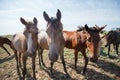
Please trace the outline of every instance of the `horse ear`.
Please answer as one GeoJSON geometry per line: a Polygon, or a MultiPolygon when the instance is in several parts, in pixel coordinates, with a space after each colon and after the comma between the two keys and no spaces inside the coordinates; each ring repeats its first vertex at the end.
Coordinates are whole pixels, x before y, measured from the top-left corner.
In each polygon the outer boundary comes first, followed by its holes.
{"type": "Polygon", "coordinates": [[[95,27],[98,27],[100,26],[97,26],[95,23],[95,27]]]}
{"type": "Polygon", "coordinates": [[[98,29],[99,32],[103,30],[107,25],[104,26],[98,29]]]}
{"type": "Polygon", "coordinates": [[[85,24],[85,30],[89,32],[89,28],[87,24],[85,24]]]}
{"type": "Polygon", "coordinates": [[[36,17],[35,16],[33,20],[35,25],[37,25],[38,22],[36,17]]]}
{"type": "Polygon", "coordinates": [[[56,15],[58,20],[60,21],[61,19],[61,13],[59,9],[58,8],[56,15]]]}
{"type": "Polygon", "coordinates": [[[43,14],[44,18],[48,23],[50,20],[50,19],[47,13],[44,11],[43,14]]]}
{"type": "Polygon", "coordinates": [[[27,25],[27,23],[21,16],[20,20],[22,24],[27,25]]]}

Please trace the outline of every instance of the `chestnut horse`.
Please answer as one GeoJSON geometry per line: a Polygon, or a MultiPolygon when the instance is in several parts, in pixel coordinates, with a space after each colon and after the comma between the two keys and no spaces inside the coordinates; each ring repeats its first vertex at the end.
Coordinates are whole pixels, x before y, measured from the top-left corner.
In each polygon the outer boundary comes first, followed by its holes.
{"type": "Polygon", "coordinates": [[[20,63],[21,66],[21,60],[20,62],[21,54],[22,54],[23,69],[22,73],[23,75],[23,80],[25,79],[26,69],[26,61],[28,56],[30,56],[32,59],[32,64],[33,74],[33,78],[36,79],[35,70],[35,61],[37,46],[38,35],[38,31],[37,24],[38,22],[36,18],[33,19],[33,22],[29,22],[25,20],[22,18],[20,18],[21,23],[24,25],[25,25],[25,29],[23,33],[16,33],[13,37],[12,41],[12,45],[14,49],[15,56],[17,64],[17,68],[18,68],[20,63]],[[19,53],[19,57],[17,55],[17,50],[19,53]],[[18,63],[18,57],[19,59],[19,64],[18,63]]]}
{"type": "Polygon", "coordinates": [[[113,44],[113,46],[116,51],[116,55],[118,55],[118,50],[120,42],[120,31],[116,30],[112,31],[114,30],[110,31],[104,36],[107,42],[105,46],[107,47],[108,45],[108,57],[109,55],[110,49],[110,45],[113,44]]]}
{"type": "Polygon", "coordinates": [[[64,58],[64,41],[63,34],[62,29],[63,31],[63,26],[61,22],[61,13],[59,9],[56,14],[56,18],[52,18],[54,17],[49,18],[48,14],[45,12],[43,14],[44,18],[47,22],[47,30],[45,31],[40,31],[38,35],[38,39],[39,53],[39,61],[40,65],[42,64],[40,63],[42,60],[43,65],[44,65],[43,61],[42,56],[43,49],[49,49],[48,57],[49,57],[51,68],[50,70],[51,74],[53,73],[52,70],[54,62],[55,62],[59,59],[58,58],[60,54],[60,58],[61,58],[65,73],[68,74],[67,72],[65,63],[64,58]],[[41,49],[41,53],[40,51],[41,49]]]}
{"type": "Polygon", "coordinates": [[[98,59],[99,53],[98,55],[99,51],[100,39],[99,32],[106,26],[100,27],[102,28],[98,27],[95,27],[89,28],[86,23],[85,27],[83,27],[76,31],[70,31],[72,32],[68,31],[63,31],[64,35],[65,43],[65,47],[66,47],[70,49],[74,49],[75,63],[75,68],[77,71],[77,64],[78,56],[78,52],[80,51],[84,57],[85,61],[84,69],[83,70],[82,74],[84,74],[86,70],[88,62],[88,57],[86,55],[86,49],[88,48],[90,50],[91,54],[91,61],[96,62],[98,59]]]}
{"type": "Polygon", "coordinates": [[[9,55],[11,55],[8,51],[4,46],[4,44],[6,44],[10,46],[11,48],[11,41],[7,38],[0,36],[0,47],[4,49],[9,55]]]}

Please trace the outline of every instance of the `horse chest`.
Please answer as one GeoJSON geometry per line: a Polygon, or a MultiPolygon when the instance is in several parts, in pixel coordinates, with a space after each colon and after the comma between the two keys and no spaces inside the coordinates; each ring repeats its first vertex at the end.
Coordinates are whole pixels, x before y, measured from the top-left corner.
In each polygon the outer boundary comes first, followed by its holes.
{"type": "Polygon", "coordinates": [[[72,43],[72,42],[68,40],[69,41],[65,41],[65,47],[66,47],[70,49],[72,49],[73,48],[72,43]]]}

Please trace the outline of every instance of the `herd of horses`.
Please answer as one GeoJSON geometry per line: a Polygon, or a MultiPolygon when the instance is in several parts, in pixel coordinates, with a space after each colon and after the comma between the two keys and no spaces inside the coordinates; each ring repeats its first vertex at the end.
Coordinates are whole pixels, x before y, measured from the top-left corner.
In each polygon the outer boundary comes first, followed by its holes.
{"type": "MultiPolygon", "coordinates": [[[[26,71],[26,61],[28,56],[32,58],[32,62],[33,78],[36,79],[35,70],[35,60],[37,51],[38,51],[39,61],[39,65],[42,66],[42,65],[45,66],[45,64],[43,60],[43,50],[45,49],[50,51],[48,51],[48,55],[50,62],[50,67],[51,65],[50,72],[52,76],[53,74],[53,69],[54,61],[55,63],[58,59],[59,55],[63,65],[64,71],[67,74],[65,75],[69,75],[67,71],[65,62],[64,57],[64,47],[71,49],[74,49],[75,65],[76,72],[77,70],[78,52],[80,51],[81,52],[83,56],[85,61],[84,66],[82,73],[83,74],[85,74],[87,66],[89,59],[87,56],[86,50],[87,48],[90,52],[90,61],[95,62],[97,62],[100,55],[100,51],[101,41],[100,33],[107,25],[100,27],[96,25],[92,27],[88,27],[87,23],[86,25],[82,27],[79,27],[79,29],[75,31],[63,31],[63,26],[61,20],[62,15],[61,14],[60,10],[58,8],[55,19],[54,17],[51,17],[51,19],[45,11],[43,12],[43,16],[45,20],[47,23],[46,30],[39,30],[37,26],[38,22],[38,20],[34,17],[33,21],[27,21],[23,18],[21,16],[20,20],[21,22],[25,27],[25,29],[22,34],[22,32],[17,33],[13,35],[12,40],[7,39],[9,38],[0,37],[0,47],[2,47],[10,56],[10,54],[7,50],[3,45],[6,43],[6,44],[10,45],[11,49],[14,51],[15,57],[17,64],[18,71],[20,66],[22,69],[21,62],[21,56],[22,58],[22,63],[23,67],[22,72],[23,76],[23,80],[25,79],[26,71]]],[[[110,32],[103,37],[107,40],[106,46],[109,46],[108,49],[108,54],[109,56],[110,45],[111,44],[113,44],[115,49],[116,49],[116,54],[118,54],[118,49],[120,41],[120,31],[108,31],[110,32]]]]}

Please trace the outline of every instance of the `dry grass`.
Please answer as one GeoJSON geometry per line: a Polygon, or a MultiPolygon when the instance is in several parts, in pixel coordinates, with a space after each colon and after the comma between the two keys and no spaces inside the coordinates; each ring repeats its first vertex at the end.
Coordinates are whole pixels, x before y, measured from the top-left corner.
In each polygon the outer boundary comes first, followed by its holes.
{"type": "MultiPolygon", "coordinates": [[[[120,55],[117,59],[111,52],[111,58],[108,58],[106,55],[106,48],[103,48],[101,52],[101,57],[99,59],[98,63],[96,64],[89,62],[88,65],[87,70],[85,75],[81,75],[80,73],[83,69],[83,63],[81,63],[81,53],[79,53],[78,66],[78,72],[75,71],[74,66],[74,57],[73,50],[67,49],[64,50],[64,52],[67,70],[71,77],[67,78],[64,72],[63,67],[63,66],[60,59],[54,64],[54,78],[51,78],[50,74],[49,76],[49,68],[50,64],[48,57],[48,51],[45,50],[43,56],[44,61],[47,67],[47,68],[43,69],[39,67],[38,58],[38,56],[36,56],[36,74],[37,80],[69,80],[120,80],[120,55]]],[[[0,80],[17,80],[21,79],[21,76],[18,75],[16,67],[16,62],[15,60],[13,51],[8,47],[10,46],[5,45],[9,51],[9,52],[13,55],[9,56],[8,55],[5,51],[0,48],[0,80]]],[[[28,58],[27,63],[27,71],[26,80],[30,80],[32,79],[32,75],[31,60],[32,59],[28,58]]]]}

